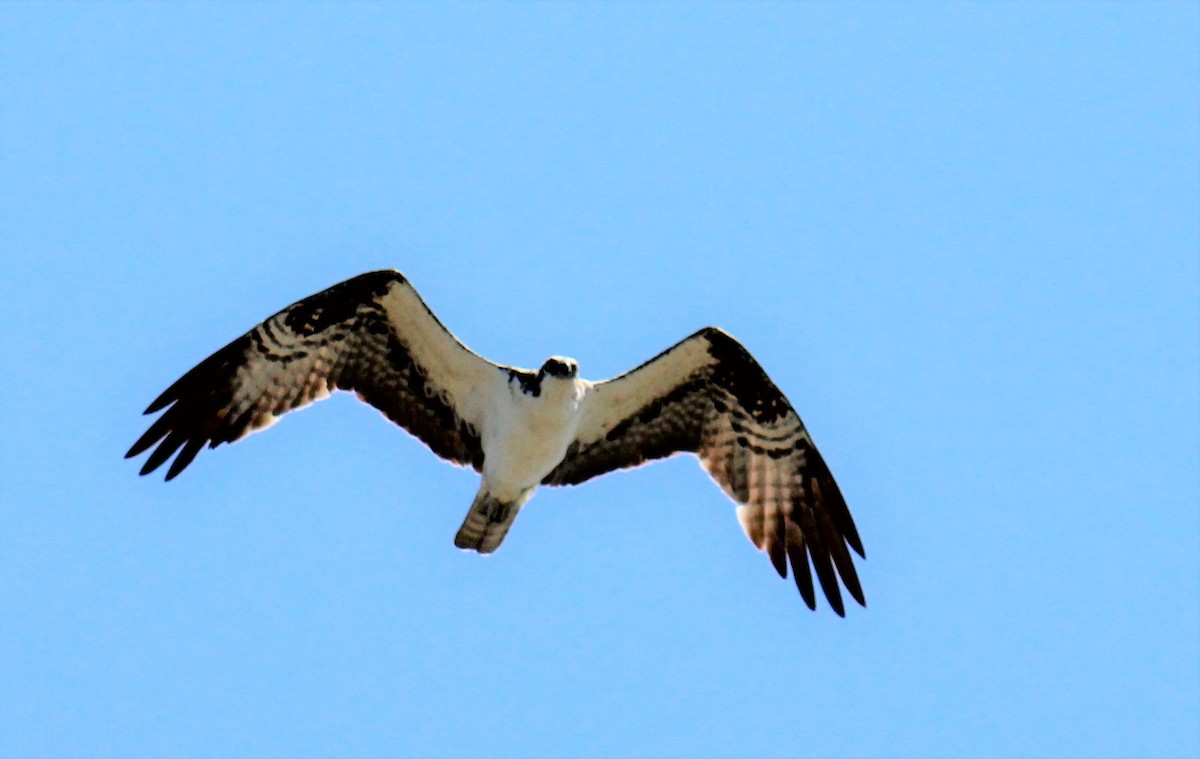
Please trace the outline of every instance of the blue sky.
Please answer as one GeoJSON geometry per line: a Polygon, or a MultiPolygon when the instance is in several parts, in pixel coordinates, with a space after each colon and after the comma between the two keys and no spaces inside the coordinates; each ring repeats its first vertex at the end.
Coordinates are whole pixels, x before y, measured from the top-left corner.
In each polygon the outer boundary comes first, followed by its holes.
{"type": "Polygon", "coordinates": [[[1195,3],[922,4],[0,4],[0,393],[0,757],[396,756],[929,757],[1196,756],[1200,742],[1200,13],[1195,3]],[[471,347],[499,361],[535,367],[549,354],[573,355],[594,380],[621,372],[708,323],[723,326],[747,344],[799,410],[844,490],[868,552],[859,569],[869,608],[810,612],[740,532],[731,505],[689,457],[535,495],[498,554],[483,559],[451,545],[478,478],[449,466],[347,396],[316,405],[239,444],[206,452],[174,483],[143,477],[121,456],[146,425],[141,409],[182,372],[280,307],[357,273],[385,266],[405,271],[438,315],[471,347]]]}

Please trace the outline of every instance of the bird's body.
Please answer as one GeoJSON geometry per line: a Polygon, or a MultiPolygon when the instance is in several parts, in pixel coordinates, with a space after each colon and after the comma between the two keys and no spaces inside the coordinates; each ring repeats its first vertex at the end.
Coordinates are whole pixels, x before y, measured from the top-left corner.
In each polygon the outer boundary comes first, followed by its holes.
{"type": "Polygon", "coordinates": [[[126,454],[131,457],[155,446],[141,473],[147,474],[175,455],[166,479],[181,473],[203,446],[216,447],[273,424],[278,416],[341,389],[352,390],[447,460],[476,469],[482,476],[479,490],[454,543],[487,554],[499,547],[521,507],[541,484],[567,485],[679,452],[692,452],[738,506],[737,515],[745,532],[786,578],[789,560],[797,586],[810,608],[816,608],[809,560],[832,607],[844,614],[837,577],[859,603],[866,605],[847,547],[863,555],[861,541],[837,486],[795,411],[742,345],[720,329],[707,327],[631,371],[601,383],[580,379],[575,360],[551,356],[537,372],[493,363],[468,350],[439,322],[402,274],[381,270],[353,278],[287,307],[193,368],[154,401],[146,413],[166,410],[126,454]]]}
{"type": "Polygon", "coordinates": [[[573,376],[561,377],[540,373],[537,386],[522,382],[516,377],[510,378],[496,403],[491,404],[487,431],[481,440],[484,457],[481,485],[471,510],[455,539],[456,546],[489,553],[498,548],[522,505],[531,497],[540,483],[562,460],[577,428],[591,383],[573,376]]]}
{"type": "Polygon", "coordinates": [[[484,456],[483,478],[492,492],[502,497],[536,486],[560,463],[575,435],[591,384],[576,377],[565,378],[546,376],[539,383],[539,392],[535,395],[514,379],[506,383],[503,401],[494,405],[488,432],[482,440],[484,456]]]}

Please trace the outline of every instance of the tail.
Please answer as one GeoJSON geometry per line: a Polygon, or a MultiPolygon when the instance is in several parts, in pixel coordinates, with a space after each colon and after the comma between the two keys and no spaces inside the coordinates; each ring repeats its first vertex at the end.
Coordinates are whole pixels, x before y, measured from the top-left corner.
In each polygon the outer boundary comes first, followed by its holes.
{"type": "Polygon", "coordinates": [[[479,490],[466,517],[455,538],[455,544],[458,548],[475,550],[484,554],[491,553],[499,547],[515,519],[521,507],[533,494],[532,488],[522,493],[514,500],[503,502],[490,493],[485,484],[479,490]]]}

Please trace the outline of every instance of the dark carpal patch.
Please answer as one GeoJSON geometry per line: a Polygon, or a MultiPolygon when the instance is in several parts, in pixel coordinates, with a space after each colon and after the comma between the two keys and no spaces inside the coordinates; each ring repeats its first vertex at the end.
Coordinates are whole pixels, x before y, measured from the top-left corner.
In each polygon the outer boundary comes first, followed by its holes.
{"type": "Polygon", "coordinates": [[[323,331],[331,326],[351,320],[361,305],[375,300],[383,295],[395,284],[402,284],[407,281],[399,272],[377,271],[360,275],[293,304],[283,311],[285,325],[298,335],[306,336],[323,331]]]}
{"type": "Polygon", "coordinates": [[[748,412],[754,420],[762,424],[772,424],[792,410],[786,399],[746,349],[736,340],[722,331],[712,328],[701,331],[709,345],[708,352],[715,360],[711,376],[713,382],[729,392],[742,408],[748,412]]]}

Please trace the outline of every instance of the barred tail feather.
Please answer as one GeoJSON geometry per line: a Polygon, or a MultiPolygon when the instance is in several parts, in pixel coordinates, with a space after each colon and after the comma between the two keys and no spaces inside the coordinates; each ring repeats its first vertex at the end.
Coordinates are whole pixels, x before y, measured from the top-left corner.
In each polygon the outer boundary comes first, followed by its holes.
{"type": "Polygon", "coordinates": [[[500,546],[517,515],[521,507],[534,492],[531,488],[512,501],[502,501],[489,492],[484,486],[479,490],[465,519],[455,537],[455,545],[459,548],[473,550],[483,554],[492,553],[500,546]]]}

